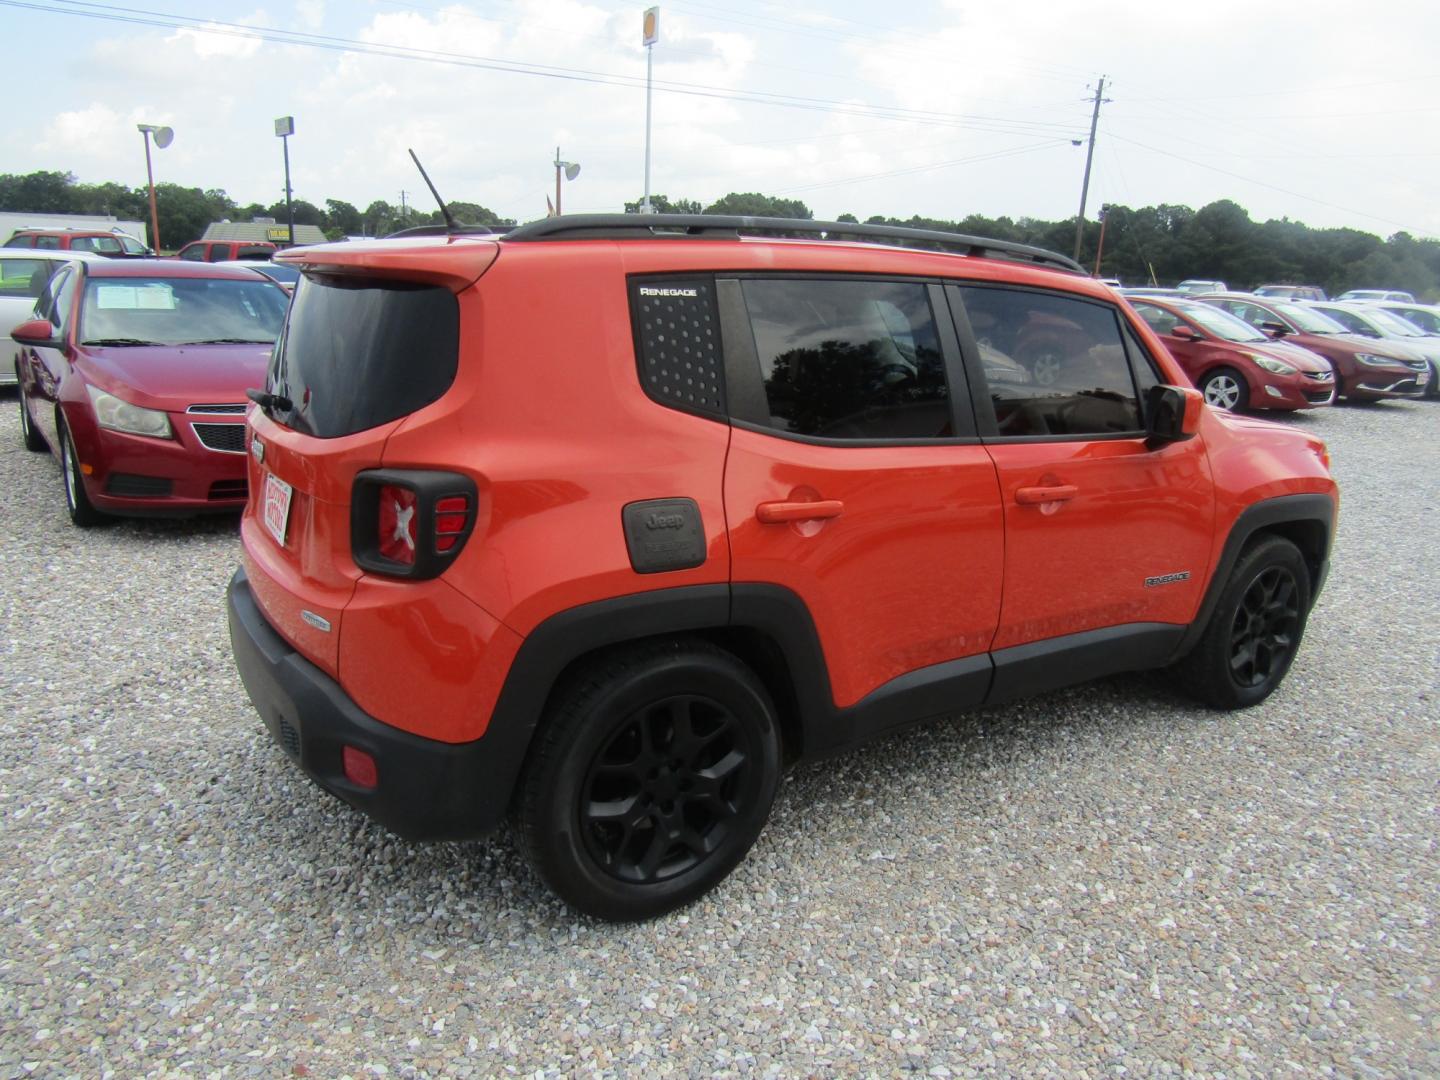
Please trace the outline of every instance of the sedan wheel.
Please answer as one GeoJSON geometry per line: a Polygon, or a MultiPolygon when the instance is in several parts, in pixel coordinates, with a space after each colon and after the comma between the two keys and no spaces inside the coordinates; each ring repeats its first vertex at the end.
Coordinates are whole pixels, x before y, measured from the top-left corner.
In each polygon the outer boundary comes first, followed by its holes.
{"type": "Polygon", "coordinates": [[[27,450],[39,452],[47,449],[47,444],[43,436],[34,427],[29,412],[28,405],[23,385],[17,385],[17,396],[19,404],[22,441],[27,450]]]}
{"type": "Polygon", "coordinates": [[[67,512],[73,524],[79,527],[87,528],[101,523],[105,518],[91,503],[85,490],[78,460],[70,433],[61,416],[57,425],[61,447],[61,460],[67,512]]]}
{"type": "Polygon", "coordinates": [[[1200,387],[1206,403],[1225,411],[1243,411],[1247,406],[1249,397],[1248,388],[1242,376],[1229,368],[1220,368],[1206,376],[1200,387]]]}

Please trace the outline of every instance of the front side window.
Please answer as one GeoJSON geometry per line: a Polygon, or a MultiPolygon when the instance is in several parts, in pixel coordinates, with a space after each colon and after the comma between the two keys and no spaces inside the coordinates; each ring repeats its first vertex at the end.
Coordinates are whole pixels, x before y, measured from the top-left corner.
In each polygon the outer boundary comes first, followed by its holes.
{"type": "Polygon", "coordinates": [[[122,253],[123,249],[118,239],[113,236],[94,237],[88,236],[72,237],[70,246],[72,250],[88,251],[108,255],[117,255],[122,253]]]}
{"type": "Polygon", "coordinates": [[[1081,436],[1138,432],[1142,427],[1137,391],[1116,312],[1106,305],[1026,290],[971,286],[958,289],[979,349],[997,434],[1002,437],[1081,436]]]}
{"type": "Polygon", "coordinates": [[[1328,307],[1323,309],[1325,314],[1343,327],[1347,332],[1371,338],[1378,338],[1382,336],[1376,328],[1355,313],[1339,307],[1328,307]]]}
{"type": "Polygon", "coordinates": [[[205,248],[203,244],[198,243],[194,243],[183,248],[178,255],[179,259],[190,261],[205,261],[205,248]]]}
{"type": "Polygon", "coordinates": [[[1133,306],[1142,319],[1159,335],[1171,335],[1176,327],[1181,321],[1177,315],[1165,309],[1149,304],[1134,301],[1133,306]]]}
{"type": "Polygon", "coordinates": [[[793,434],[843,440],[935,439],[952,435],[948,388],[936,327],[924,284],[880,281],[752,279],[741,284],[757,352],[770,427],[793,434]]]}
{"type": "Polygon", "coordinates": [[[43,318],[49,320],[53,326],[59,328],[63,321],[58,312],[58,299],[63,289],[70,285],[72,294],[75,270],[66,267],[54,275],[42,289],[33,312],[34,318],[43,318]]]}
{"type": "Polygon", "coordinates": [[[34,245],[36,249],[59,250],[61,245],[58,237],[41,235],[34,238],[34,245]]]}

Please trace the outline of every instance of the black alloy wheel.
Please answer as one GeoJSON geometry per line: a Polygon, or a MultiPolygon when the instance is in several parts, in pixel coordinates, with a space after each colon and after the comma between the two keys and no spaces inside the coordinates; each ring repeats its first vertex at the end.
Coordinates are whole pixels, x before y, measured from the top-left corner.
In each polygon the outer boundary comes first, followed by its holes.
{"type": "Polygon", "coordinates": [[[1172,670],[1180,684],[1196,698],[1219,709],[1239,709],[1258,704],[1271,694],[1284,679],[1299,650],[1311,602],[1311,574],[1300,551],[1289,540],[1273,534],[1259,537],[1242,553],[1221,592],[1200,639],[1191,652],[1175,664],[1172,670]]]}
{"type": "Polygon", "coordinates": [[[640,709],[622,722],[591,762],[580,796],[580,828],[588,853],[601,867],[622,881],[646,885],[670,879],[696,867],[722,845],[742,806],[754,800],[759,779],[751,746],[739,718],[726,705],[713,699],[684,694],[662,698],[640,709]]]}
{"type": "Polygon", "coordinates": [[[1277,671],[1287,667],[1294,654],[1300,617],[1297,605],[1299,586],[1292,571],[1286,566],[1272,565],[1262,570],[1252,581],[1240,601],[1232,621],[1230,668],[1232,679],[1243,689],[1259,687],[1272,680],[1277,671]]]}
{"type": "Polygon", "coordinates": [[[517,790],[515,816],[519,841],[539,875],[562,899],[581,912],[616,922],[651,918],[691,902],[723,879],[752,846],[770,812],[780,775],[780,739],[773,706],[763,684],[738,658],[702,640],[676,639],[622,648],[585,663],[560,688],[538,734],[517,790]]]}

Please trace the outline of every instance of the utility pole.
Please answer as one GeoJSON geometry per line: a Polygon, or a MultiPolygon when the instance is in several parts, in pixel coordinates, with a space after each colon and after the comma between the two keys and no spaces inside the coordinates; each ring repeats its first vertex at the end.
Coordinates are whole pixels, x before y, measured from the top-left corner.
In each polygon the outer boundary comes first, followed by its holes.
{"type": "Polygon", "coordinates": [[[1100,106],[1111,99],[1103,99],[1105,77],[1101,76],[1096,88],[1087,152],[1079,211],[1077,220],[1073,259],[1078,262],[1080,255],[1085,217],[1085,209],[1088,192],[1100,106]]]}
{"type": "Polygon", "coordinates": [[[407,213],[406,206],[406,192],[403,188],[400,192],[400,225],[402,229],[406,226],[407,213]]]}

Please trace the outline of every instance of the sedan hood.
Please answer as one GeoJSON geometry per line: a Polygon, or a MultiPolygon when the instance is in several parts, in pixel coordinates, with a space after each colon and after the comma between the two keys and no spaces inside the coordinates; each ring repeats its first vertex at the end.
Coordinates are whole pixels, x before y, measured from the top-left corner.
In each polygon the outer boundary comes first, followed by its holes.
{"type": "Polygon", "coordinates": [[[170,411],[182,411],[191,404],[245,403],[245,389],[262,386],[272,349],[270,344],[220,344],[187,346],[79,347],[76,365],[95,386],[139,406],[170,411]]]}
{"type": "Polygon", "coordinates": [[[1424,358],[1419,352],[1397,339],[1377,339],[1355,334],[1335,335],[1330,339],[1352,348],[1356,351],[1403,360],[1416,360],[1424,358]]]}
{"type": "Polygon", "coordinates": [[[1329,362],[1312,351],[1300,345],[1283,341],[1273,341],[1260,345],[1245,343],[1238,347],[1288,363],[1304,372],[1322,372],[1327,373],[1332,370],[1329,362]]]}

